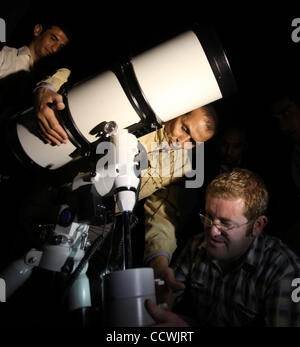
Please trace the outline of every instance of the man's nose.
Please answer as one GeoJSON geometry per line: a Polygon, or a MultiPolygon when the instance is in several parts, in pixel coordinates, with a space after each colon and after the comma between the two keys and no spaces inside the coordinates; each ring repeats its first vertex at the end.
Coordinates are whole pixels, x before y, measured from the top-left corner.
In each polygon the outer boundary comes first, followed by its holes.
{"type": "Polygon", "coordinates": [[[210,228],[210,232],[211,236],[217,236],[221,235],[221,232],[220,231],[214,223],[210,228]]]}
{"type": "Polygon", "coordinates": [[[186,135],[182,135],[178,138],[178,142],[179,142],[182,147],[184,143],[188,142],[191,138],[192,137],[188,134],[184,134],[186,135]]]}
{"type": "Polygon", "coordinates": [[[60,48],[60,47],[59,43],[55,42],[50,46],[51,52],[52,54],[58,52],[60,48]]]}

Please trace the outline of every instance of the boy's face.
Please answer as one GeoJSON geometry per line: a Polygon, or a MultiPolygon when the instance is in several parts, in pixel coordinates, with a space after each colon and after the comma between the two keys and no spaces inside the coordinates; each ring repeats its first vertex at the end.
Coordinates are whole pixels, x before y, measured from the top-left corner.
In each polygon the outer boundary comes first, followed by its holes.
{"type": "Polygon", "coordinates": [[[52,26],[52,27],[43,32],[42,31],[42,26],[38,24],[35,28],[34,33],[35,38],[34,45],[34,52],[38,60],[39,59],[51,55],[59,51],[68,44],[69,40],[64,32],[60,28],[56,26],[52,26]]]}
{"type": "Polygon", "coordinates": [[[210,130],[207,130],[206,122],[207,118],[204,111],[200,108],[199,108],[191,112],[180,116],[165,123],[165,131],[168,138],[169,143],[170,147],[175,148],[189,148],[194,147],[196,142],[204,142],[210,139],[214,135],[214,131],[210,130]],[[184,143],[189,143],[189,145],[184,145],[184,143]]]}

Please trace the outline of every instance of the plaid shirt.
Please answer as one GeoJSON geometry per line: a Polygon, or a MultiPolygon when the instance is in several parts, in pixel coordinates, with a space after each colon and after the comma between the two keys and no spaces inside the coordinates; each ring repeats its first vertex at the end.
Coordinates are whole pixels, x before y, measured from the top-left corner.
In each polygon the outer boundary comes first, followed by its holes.
{"type": "Polygon", "coordinates": [[[294,278],[300,278],[300,259],[284,244],[277,238],[261,233],[255,240],[239,265],[233,270],[223,275],[217,260],[212,260],[207,256],[203,234],[199,234],[189,242],[173,266],[177,280],[185,282],[186,286],[185,291],[175,298],[174,311],[190,317],[196,321],[196,325],[221,326],[300,326],[300,302],[296,303],[292,299],[292,292],[297,289],[291,285],[294,278]]]}

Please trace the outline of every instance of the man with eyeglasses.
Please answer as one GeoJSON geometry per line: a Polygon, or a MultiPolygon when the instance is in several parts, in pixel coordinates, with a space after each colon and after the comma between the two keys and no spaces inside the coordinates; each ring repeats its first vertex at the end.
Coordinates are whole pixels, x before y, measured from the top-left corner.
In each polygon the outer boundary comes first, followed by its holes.
{"type": "MultiPolygon", "coordinates": [[[[212,181],[207,188],[206,195],[205,212],[199,215],[204,226],[204,232],[197,235],[190,241],[177,259],[173,267],[175,278],[184,288],[174,299],[174,312],[166,311],[148,299],[146,306],[149,312],[160,326],[300,326],[300,305],[295,298],[296,289],[294,280],[300,277],[300,259],[284,244],[280,240],[265,233],[264,229],[268,221],[266,215],[268,203],[268,193],[264,184],[258,176],[248,170],[236,168],[232,172],[221,174],[212,181]]],[[[168,269],[170,276],[172,276],[172,270],[168,269]]]]}

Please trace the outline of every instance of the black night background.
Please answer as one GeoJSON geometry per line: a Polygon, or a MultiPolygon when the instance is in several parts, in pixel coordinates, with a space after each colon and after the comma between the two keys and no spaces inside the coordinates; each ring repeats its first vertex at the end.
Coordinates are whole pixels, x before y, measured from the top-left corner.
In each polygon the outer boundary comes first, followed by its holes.
{"type": "Polygon", "coordinates": [[[283,90],[291,88],[298,89],[300,84],[300,32],[298,42],[292,39],[292,33],[297,28],[292,26],[292,21],[296,18],[300,18],[300,11],[286,1],[269,3],[244,1],[231,3],[204,0],[192,1],[105,1],[60,1],[48,2],[23,0],[19,1],[10,0],[6,5],[0,4],[0,17],[6,21],[6,37],[7,45],[22,46],[31,38],[32,25],[38,21],[39,16],[49,13],[57,14],[72,27],[72,40],[70,45],[53,60],[53,68],[68,67],[72,70],[71,82],[75,83],[95,74],[107,70],[115,63],[144,51],[178,34],[196,23],[213,27],[221,42],[228,59],[237,84],[237,93],[226,99],[215,102],[221,126],[232,120],[237,120],[247,128],[252,155],[256,158],[260,171],[266,173],[266,177],[272,177],[270,185],[276,184],[283,190],[285,184],[281,178],[281,172],[286,169],[285,154],[286,142],[278,131],[270,114],[270,105],[274,97],[283,90]]]}

